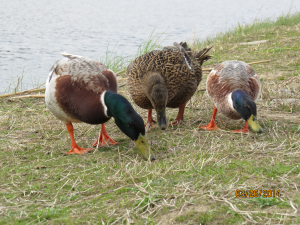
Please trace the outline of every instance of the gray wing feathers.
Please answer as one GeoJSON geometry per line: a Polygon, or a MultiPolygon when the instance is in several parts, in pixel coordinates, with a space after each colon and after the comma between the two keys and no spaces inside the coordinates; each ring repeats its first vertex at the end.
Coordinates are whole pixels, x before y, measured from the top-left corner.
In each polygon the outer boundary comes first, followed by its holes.
{"type": "Polygon", "coordinates": [[[62,75],[66,75],[67,74],[73,76],[99,76],[99,75],[103,76],[101,71],[104,71],[108,69],[105,65],[97,61],[84,57],[76,55],[68,54],[70,53],[63,52],[62,55],[68,59],[65,59],[61,60],[58,66],[62,69],[63,73],[62,75]]]}
{"type": "Polygon", "coordinates": [[[178,47],[178,50],[182,52],[186,62],[188,66],[191,70],[195,70],[194,69],[192,61],[186,51],[183,46],[179,45],[177,42],[174,42],[173,44],[177,49],[178,47]]]}
{"type": "Polygon", "coordinates": [[[229,62],[224,62],[225,64],[225,66],[221,71],[222,76],[220,77],[220,81],[226,83],[226,82],[230,83],[234,86],[241,83],[247,83],[249,79],[249,75],[247,73],[245,66],[246,64],[242,62],[238,61],[227,61],[229,62]]]}
{"type": "Polygon", "coordinates": [[[56,68],[60,61],[61,60],[57,60],[53,65],[50,70],[49,73],[49,83],[51,81],[52,77],[53,74],[56,68]]]}

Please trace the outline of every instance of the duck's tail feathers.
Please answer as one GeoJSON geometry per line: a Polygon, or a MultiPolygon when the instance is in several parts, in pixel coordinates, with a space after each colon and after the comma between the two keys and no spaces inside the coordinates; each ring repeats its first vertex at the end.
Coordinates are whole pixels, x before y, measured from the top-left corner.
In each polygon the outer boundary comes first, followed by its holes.
{"type": "Polygon", "coordinates": [[[180,42],[180,45],[187,51],[191,51],[191,48],[189,48],[186,42],[180,42]]]}
{"type": "Polygon", "coordinates": [[[184,47],[180,45],[176,42],[174,42],[173,45],[180,51],[185,52],[185,51],[184,47]]]}
{"type": "Polygon", "coordinates": [[[198,53],[197,53],[195,58],[196,58],[201,65],[203,64],[203,62],[208,60],[213,57],[210,55],[205,54],[214,46],[207,48],[205,48],[198,53]]]}
{"type": "Polygon", "coordinates": [[[65,57],[69,58],[70,59],[83,58],[82,56],[77,55],[73,55],[69,53],[65,52],[61,52],[61,54],[65,57]]]}
{"type": "Polygon", "coordinates": [[[185,60],[188,66],[191,70],[194,70],[193,64],[191,59],[186,50],[187,50],[187,46],[186,42],[184,43],[181,42],[180,45],[176,42],[173,43],[173,44],[176,48],[183,53],[185,60]]]}

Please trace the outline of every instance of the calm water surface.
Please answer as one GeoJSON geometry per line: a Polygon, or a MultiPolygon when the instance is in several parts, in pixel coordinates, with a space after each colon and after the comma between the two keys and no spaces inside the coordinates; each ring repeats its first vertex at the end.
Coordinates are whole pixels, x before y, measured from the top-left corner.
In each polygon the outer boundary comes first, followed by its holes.
{"type": "Polygon", "coordinates": [[[239,0],[150,0],[130,0],[126,1],[118,0],[87,0],[83,1],[75,0],[24,0],[0,0],[1,4],[0,11],[0,93],[7,91],[11,82],[11,89],[15,86],[17,78],[23,76],[23,89],[29,88],[43,82],[47,79],[49,69],[56,60],[62,58],[59,52],[63,51],[96,59],[105,56],[106,50],[113,51],[115,45],[118,55],[131,56],[135,55],[140,44],[147,39],[153,30],[157,33],[166,32],[165,38],[161,45],[171,45],[174,41],[178,42],[196,37],[203,38],[236,26],[239,22],[243,24],[252,22],[256,19],[275,18],[288,11],[295,12],[300,10],[300,1],[285,0],[253,0],[249,1],[239,0]]]}

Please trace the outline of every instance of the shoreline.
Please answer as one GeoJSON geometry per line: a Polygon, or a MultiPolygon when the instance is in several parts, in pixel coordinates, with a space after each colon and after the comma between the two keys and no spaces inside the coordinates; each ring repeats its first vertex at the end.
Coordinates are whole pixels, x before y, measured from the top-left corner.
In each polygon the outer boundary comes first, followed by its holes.
{"type": "MultiPolygon", "coordinates": [[[[215,33],[210,35],[206,38],[202,39],[197,38],[193,41],[189,40],[185,40],[193,50],[203,48],[207,46],[213,45],[217,42],[226,40],[227,35],[233,38],[240,36],[242,33],[246,34],[251,31],[255,29],[264,29],[270,27],[279,26],[280,24],[291,23],[291,21],[299,21],[299,13],[295,13],[293,14],[288,14],[280,16],[276,19],[272,19],[256,20],[252,23],[247,24],[243,26],[238,23],[238,25],[234,27],[228,29],[227,31],[215,33]]],[[[112,51],[108,51],[108,46],[107,51],[103,56],[96,59],[102,62],[107,65],[111,69],[116,72],[126,69],[126,68],[134,58],[149,51],[156,49],[161,49],[164,47],[161,44],[165,37],[165,33],[155,33],[155,28],[150,34],[148,38],[140,44],[136,51],[134,55],[124,57],[116,52],[114,47],[112,51]]],[[[34,77],[30,78],[32,83],[31,84],[23,82],[23,78],[26,71],[23,71],[22,75],[18,78],[19,80],[15,81],[11,80],[10,83],[1,94],[8,94],[13,92],[16,88],[18,93],[18,91],[24,91],[33,88],[38,85],[44,81],[38,82],[38,79],[34,77]]],[[[175,40],[177,43],[182,42],[179,40],[175,40]]],[[[45,74],[45,81],[48,75],[45,74]]]]}

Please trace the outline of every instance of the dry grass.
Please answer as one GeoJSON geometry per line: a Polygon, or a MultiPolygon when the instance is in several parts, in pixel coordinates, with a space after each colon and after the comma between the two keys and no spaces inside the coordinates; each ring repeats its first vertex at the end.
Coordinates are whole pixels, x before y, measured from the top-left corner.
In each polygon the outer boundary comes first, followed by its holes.
{"type": "MultiPolygon", "coordinates": [[[[261,98],[257,101],[259,121],[264,132],[260,134],[252,133],[248,135],[232,134],[228,130],[242,128],[245,122],[229,120],[218,113],[217,123],[221,130],[213,132],[198,130],[197,126],[207,124],[210,119],[213,105],[204,91],[206,75],[200,85],[199,90],[187,105],[184,123],[161,132],[158,128],[148,131],[147,136],[156,156],[157,160],[152,163],[143,160],[130,140],[117,128],[112,119],[107,124],[107,131],[120,145],[101,147],[90,154],[82,155],[65,155],[71,146],[68,133],[65,128],[45,107],[43,99],[2,99],[0,103],[0,143],[2,156],[0,162],[0,224],[199,224],[284,224],[299,223],[300,189],[300,150],[299,146],[300,138],[300,87],[299,36],[300,24],[270,27],[262,31],[258,30],[213,43],[214,47],[214,58],[204,65],[208,68],[222,61],[236,59],[248,62],[268,59],[272,59],[272,63],[252,65],[261,78],[262,92],[261,98]],[[236,190],[255,190],[280,190],[282,196],[273,198],[236,198],[236,190]],[[254,45],[239,45],[238,42],[268,39],[265,43],[254,45]]],[[[75,136],[80,146],[86,147],[90,146],[99,133],[100,126],[93,126],[85,124],[75,124],[75,136]]],[[[167,115],[170,120],[176,118],[177,110],[168,109],[167,115]]],[[[119,88],[131,102],[126,85],[119,88]]],[[[146,119],[146,111],[134,105],[135,109],[146,119]]]]}

